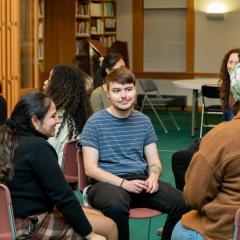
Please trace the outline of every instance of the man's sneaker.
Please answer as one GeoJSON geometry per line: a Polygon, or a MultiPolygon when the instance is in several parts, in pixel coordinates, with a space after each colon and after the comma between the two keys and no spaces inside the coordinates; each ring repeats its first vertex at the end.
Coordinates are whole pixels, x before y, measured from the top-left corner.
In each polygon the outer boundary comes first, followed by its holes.
{"type": "Polygon", "coordinates": [[[158,234],[156,235],[162,236],[163,230],[163,228],[158,228],[156,233],[158,234]]]}

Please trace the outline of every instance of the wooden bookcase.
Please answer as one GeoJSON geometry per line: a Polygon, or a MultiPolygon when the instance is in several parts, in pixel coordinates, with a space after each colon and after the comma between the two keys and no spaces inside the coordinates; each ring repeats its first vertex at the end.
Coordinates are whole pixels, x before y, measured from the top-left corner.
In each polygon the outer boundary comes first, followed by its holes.
{"type": "Polygon", "coordinates": [[[44,1],[46,0],[38,0],[38,54],[39,70],[40,72],[44,72],[44,29],[45,23],[44,25],[45,13],[45,5],[44,1]]]}
{"type": "Polygon", "coordinates": [[[0,20],[1,24],[0,31],[0,80],[3,90],[3,95],[7,101],[8,116],[9,116],[20,96],[22,96],[29,92],[36,91],[38,90],[38,60],[37,51],[38,41],[37,39],[38,35],[37,31],[38,23],[38,0],[29,0],[25,1],[13,0],[0,0],[0,20]]]}
{"type": "Polygon", "coordinates": [[[44,37],[43,41],[44,51],[44,73],[48,74],[56,64],[71,64],[75,54],[75,0],[44,0],[45,7],[44,20],[44,37]]]}
{"type": "Polygon", "coordinates": [[[110,47],[116,39],[116,0],[75,0],[75,25],[76,47],[76,55],[79,55],[81,51],[81,47],[83,42],[86,38],[90,38],[98,41],[106,47],[110,47]]]}
{"type": "Polygon", "coordinates": [[[86,40],[93,39],[98,41],[108,48],[116,39],[116,0],[41,0],[37,0],[39,4],[38,49],[39,71],[49,73],[55,64],[70,64],[76,55],[81,55],[82,50],[86,44],[86,40]]]}

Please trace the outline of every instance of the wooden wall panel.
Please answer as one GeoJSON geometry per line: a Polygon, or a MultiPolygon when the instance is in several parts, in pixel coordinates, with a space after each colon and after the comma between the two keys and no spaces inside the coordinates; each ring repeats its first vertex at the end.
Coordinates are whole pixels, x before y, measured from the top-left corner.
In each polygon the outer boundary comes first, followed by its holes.
{"type": "Polygon", "coordinates": [[[19,0],[7,0],[6,3],[7,3],[6,8],[6,44],[6,57],[6,63],[7,89],[7,100],[8,112],[11,112],[17,101],[19,96],[19,78],[20,80],[19,63],[20,59],[19,52],[19,0]]]}
{"type": "Polygon", "coordinates": [[[144,45],[143,43],[144,25],[143,6],[143,0],[133,0],[133,58],[132,56],[133,62],[133,70],[135,73],[142,72],[143,72],[143,60],[144,62],[143,53],[143,49],[144,45]]]}
{"type": "Polygon", "coordinates": [[[75,1],[71,0],[72,1],[66,0],[46,0],[45,3],[46,6],[45,11],[45,44],[44,42],[45,49],[45,71],[50,72],[54,65],[59,64],[70,64],[75,54],[75,1]]]}
{"type": "Polygon", "coordinates": [[[187,31],[186,32],[187,36],[186,37],[186,42],[187,40],[186,46],[187,46],[186,50],[187,62],[186,60],[187,65],[186,68],[186,72],[194,72],[194,53],[195,41],[194,28],[195,24],[194,9],[194,1],[190,0],[187,0],[187,12],[186,27],[187,31]]]}
{"type": "Polygon", "coordinates": [[[3,95],[6,99],[7,98],[6,83],[6,0],[0,0],[0,82],[2,85],[3,91],[3,95]]]}
{"type": "Polygon", "coordinates": [[[37,0],[0,0],[0,81],[2,82],[3,90],[3,94],[7,101],[8,115],[11,113],[14,107],[20,96],[21,92],[26,93],[33,90],[36,90],[38,86],[37,73],[38,75],[37,48],[37,23],[36,21],[38,12],[37,5],[37,0]],[[30,41],[26,41],[24,39],[22,44],[27,44],[31,50],[27,58],[20,58],[20,47],[22,46],[20,43],[20,26],[23,26],[28,29],[29,25],[33,31],[29,37],[30,41]],[[26,76],[21,73],[20,75],[20,60],[27,64],[26,68],[31,75],[27,81],[27,87],[23,89],[20,89],[20,79],[26,79],[26,76]],[[31,7],[31,12],[24,9],[23,10],[22,14],[26,14],[23,19],[24,19],[23,24],[28,23],[25,25],[21,25],[20,16],[20,10],[21,12],[20,4],[25,4],[23,3],[28,3],[31,7]],[[30,86],[28,89],[28,85],[30,86]]]}

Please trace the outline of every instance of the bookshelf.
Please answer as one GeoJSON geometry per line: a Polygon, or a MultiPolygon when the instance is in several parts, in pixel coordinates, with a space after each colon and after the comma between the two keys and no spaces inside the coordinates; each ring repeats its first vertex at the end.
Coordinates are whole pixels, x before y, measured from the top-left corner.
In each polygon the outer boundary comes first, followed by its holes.
{"type": "Polygon", "coordinates": [[[44,0],[38,0],[38,54],[39,70],[40,72],[44,72],[44,27],[45,11],[45,4],[44,0]]]}
{"type": "Polygon", "coordinates": [[[80,55],[83,43],[86,38],[90,38],[98,41],[106,47],[110,47],[116,39],[116,0],[75,0],[75,25],[76,47],[76,55],[80,55]]]}

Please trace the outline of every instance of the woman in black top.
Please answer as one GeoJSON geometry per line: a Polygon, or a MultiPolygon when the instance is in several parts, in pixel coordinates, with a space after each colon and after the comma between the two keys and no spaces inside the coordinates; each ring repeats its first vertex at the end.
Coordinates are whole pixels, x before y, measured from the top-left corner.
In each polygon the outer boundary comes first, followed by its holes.
{"type": "Polygon", "coordinates": [[[11,193],[16,224],[17,236],[23,236],[30,235],[36,239],[90,239],[94,240],[113,239],[117,239],[117,232],[115,224],[109,219],[94,210],[82,209],[77,199],[65,180],[58,163],[57,155],[53,147],[46,141],[48,137],[54,136],[55,132],[55,128],[59,121],[56,111],[55,104],[45,95],[41,93],[31,93],[21,98],[15,107],[11,116],[0,130],[0,181],[7,184],[11,193]]]}
{"type": "Polygon", "coordinates": [[[7,104],[5,98],[1,95],[2,93],[2,87],[0,83],[0,126],[4,123],[7,116],[7,104]]]}

